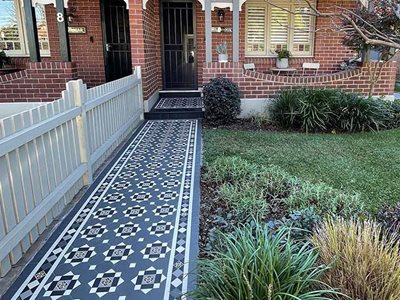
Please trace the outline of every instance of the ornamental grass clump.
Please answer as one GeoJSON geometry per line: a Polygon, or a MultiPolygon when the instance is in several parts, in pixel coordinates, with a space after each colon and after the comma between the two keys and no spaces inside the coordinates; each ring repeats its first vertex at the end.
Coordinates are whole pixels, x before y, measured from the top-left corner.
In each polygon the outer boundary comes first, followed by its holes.
{"type": "Polygon", "coordinates": [[[270,234],[266,226],[259,225],[255,227],[249,226],[237,229],[231,234],[221,234],[218,249],[211,254],[211,259],[201,260],[199,264],[198,281],[197,289],[190,295],[195,299],[251,300],[277,299],[281,300],[298,299],[306,300],[331,299],[331,295],[338,294],[335,290],[320,281],[320,277],[329,269],[326,265],[318,265],[318,253],[312,249],[308,243],[298,245],[290,240],[290,229],[280,229],[274,235],[270,234]]]}
{"type": "Polygon", "coordinates": [[[343,293],[351,297],[351,299],[374,300],[396,300],[400,299],[400,245],[398,241],[398,233],[390,233],[382,228],[380,225],[373,221],[362,221],[338,219],[337,220],[327,219],[321,226],[317,228],[312,238],[312,242],[318,251],[322,262],[328,264],[333,262],[331,267],[328,271],[324,273],[323,280],[326,284],[336,287],[343,293]]]}

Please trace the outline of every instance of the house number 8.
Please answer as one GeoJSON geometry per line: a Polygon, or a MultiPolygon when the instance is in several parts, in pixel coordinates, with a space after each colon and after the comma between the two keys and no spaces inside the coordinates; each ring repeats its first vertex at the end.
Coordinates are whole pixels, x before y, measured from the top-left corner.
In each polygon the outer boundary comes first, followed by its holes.
{"type": "Polygon", "coordinates": [[[57,21],[60,23],[64,22],[64,17],[63,13],[59,12],[58,14],[57,12],[57,21]]]}

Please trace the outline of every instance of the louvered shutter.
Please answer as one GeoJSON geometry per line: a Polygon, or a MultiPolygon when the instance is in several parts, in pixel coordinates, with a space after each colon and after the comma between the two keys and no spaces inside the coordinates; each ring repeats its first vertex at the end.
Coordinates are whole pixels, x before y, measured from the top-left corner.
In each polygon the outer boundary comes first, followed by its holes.
{"type": "Polygon", "coordinates": [[[293,24],[294,29],[293,30],[293,41],[292,50],[294,54],[298,53],[299,54],[311,54],[312,33],[313,27],[313,17],[305,14],[310,13],[310,8],[306,8],[296,7],[295,12],[293,24]]]}
{"type": "Polygon", "coordinates": [[[260,54],[265,54],[265,45],[266,35],[265,31],[266,27],[266,7],[251,7],[251,6],[247,8],[247,53],[260,54]]]}
{"type": "MultiPolygon", "coordinates": [[[[289,29],[289,16],[290,16],[289,12],[277,7],[270,6],[270,23],[269,38],[271,51],[274,52],[275,50],[288,49],[289,29]]],[[[289,9],[289,7],[282,5],[278,5],[283,8],[289,9]]]]}

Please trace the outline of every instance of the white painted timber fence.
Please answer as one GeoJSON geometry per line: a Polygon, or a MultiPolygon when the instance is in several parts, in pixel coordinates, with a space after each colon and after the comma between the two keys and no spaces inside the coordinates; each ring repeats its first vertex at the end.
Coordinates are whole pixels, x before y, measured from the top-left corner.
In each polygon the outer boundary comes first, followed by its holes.
{"type": "Polygon", "coordinates": [[[29,248],[52,221],[57,217],[83,186],[92,183],[93,174],[118,145],[143,119],[143,108],[142,85],[140,68],[136,67],[133,75],[89,89],[80,80],[68,82],[61,99],[0,120],[0,275],[4,276],[29,248]]]}

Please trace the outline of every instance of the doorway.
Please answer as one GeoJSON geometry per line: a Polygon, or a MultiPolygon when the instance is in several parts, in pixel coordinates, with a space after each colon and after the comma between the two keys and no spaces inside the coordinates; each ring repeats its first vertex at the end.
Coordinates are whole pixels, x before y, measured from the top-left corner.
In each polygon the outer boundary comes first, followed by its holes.
{"type": "Polygon", "coordinates": [[[197,66],[196,43],[196,36],[195,7],[192,1],[166,1],[161,1],[161,27],[163,78],[163,83],[164,89],[170,89],[184,90],[197,89],[197,66]]]}
{"type": "Polygon", "coordinates": [[[131,45],[130,41],[129,20],[129,13],[126,4],[123,0],[102,0],[103,20],[103,35],[105,55],[105,62],[106,80],[109,81],[115,80],[126,76],[132,74],[131,45]]]}

